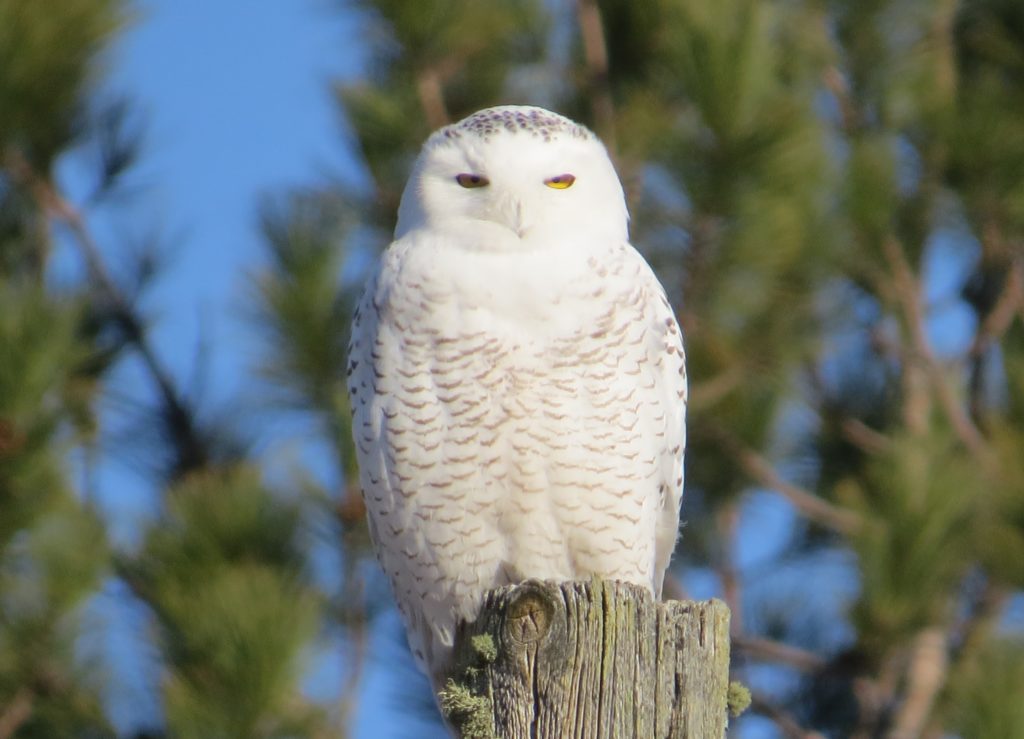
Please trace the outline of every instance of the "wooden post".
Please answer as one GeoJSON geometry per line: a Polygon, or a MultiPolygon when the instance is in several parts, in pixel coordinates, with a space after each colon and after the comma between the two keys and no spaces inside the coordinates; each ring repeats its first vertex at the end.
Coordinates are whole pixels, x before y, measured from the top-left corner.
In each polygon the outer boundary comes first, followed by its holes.
{"type": "Polygon", "coordinates": [[[476,622],[459,624],[452,677],[439,695],[441,707],[458,736],[468,739],[722,739],[727,726],[727,695],[729,688],[729,610],[722,601],[657,603],[645,589],[631,584],[596,581],[557,583],[533,581],[488,592],[476,622]]]}

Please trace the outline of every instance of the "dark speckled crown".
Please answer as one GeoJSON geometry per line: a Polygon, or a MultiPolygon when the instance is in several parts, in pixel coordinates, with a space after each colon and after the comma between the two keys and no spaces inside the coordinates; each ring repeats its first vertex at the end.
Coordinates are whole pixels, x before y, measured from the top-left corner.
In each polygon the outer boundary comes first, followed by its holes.
{"type": "Polygon", "coordinates": [[[451,140],[458,139],[464,135],[472,135],[486,140],[502,132],[517,134],[526,133],[537,139],[548,141],[563,135],[584,139],[594,139],[594,135],[589,129],[562,116],[539,107],[521,106],[499,106],[479,111],[456,123],[440,129],[435,136],[451,140]]]}

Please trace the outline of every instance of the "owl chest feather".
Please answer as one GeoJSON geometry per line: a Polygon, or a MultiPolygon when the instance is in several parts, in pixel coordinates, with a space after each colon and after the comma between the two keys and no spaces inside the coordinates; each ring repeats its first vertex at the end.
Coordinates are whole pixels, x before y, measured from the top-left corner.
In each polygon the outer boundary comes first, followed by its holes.
{"type": "Polygon", "coordinates": [[[363,487],[379,557],[400,596],[424,603],[424,613],[447,614],[456,602],[468,618],[480,591],[530,577],[565,580],[598,576],[635,582],[657,591],[675,537],[681,476],[685,382],[678,331],[659,286],[640,257],[627,246],[579,258],[566,273],[552,275],[528,260],[513,266],[439,260],[437,254],[391,252],[362,304],[353,343],[353,399],[363,487]]]}
{"type": "Polygon", "coordinates": [[[475,253],[453,261],[424,249],[393,272],[390,288],[382,291],[377,307],[381,314],[381,339],[405,373],[415,373],[441,403],[449,407],[468,395],[509,416],[515,416],[517,407],[538,412],[552,400],[562,397],[583,403],[605,403],[615,372],[632,360],[640,373],[652,342],[658,343],[647,308],[651,297],[641,288],[617,253],[552,255],[534,253],[513,258],[475,253]]]}
{"type": "Polygon", "coordinates": [[[638,269],[614,249],[606,255],[577,257],[570,265],[517,260],[498,277],[505,264],[486,255],[455,264],[408,258],[391,273],[375,304],[380,320],[375,349],[378,364],[390,367],[375,383],[382,433],[393,452],[389,460],[395,488],[414,484],[438,500],[466,503],[466,490],[473,490],[471,505],[478,511],[500,512],[502,522],[556,505],[582,506],[602,495],[628,500],[636,497],[635,485],[655,490],[662,465],[654,453],[671,420],[664,414],[664,389],[661,382],[665,330],[650,313],[652,297],[630,267],[638,269]]]}

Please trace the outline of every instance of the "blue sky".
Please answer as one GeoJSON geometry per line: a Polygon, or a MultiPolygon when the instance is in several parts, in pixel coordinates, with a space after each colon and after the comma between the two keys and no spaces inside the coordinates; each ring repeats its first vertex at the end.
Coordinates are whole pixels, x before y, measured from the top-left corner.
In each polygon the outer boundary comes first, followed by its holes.
{"type": "MultiPolygon", "coordinates": [[[[170,349],[195,345],[204,330],[214,331],[213,341],[234,327],[205,323],[213,315],[218,322],[235,315],[243,276],[261,262],[256,220],[258,196],[327,179],[356,177],[355,161],[343,139],[340,115],[331,97],[329,81],[350,76],[357,69],[355,20],[325,0],[218,0],[138,0],[138,18],[114,49],[109,63],[108,89],[129,95],[143,113],[146,125],[145,148],[133,180],[145,189],[142,201],[150,223],[180,236],[174,240],[170,270],[152,298],[160,313],[156,337],[180,380],[189,377],[191,352],[170,349]]],[[[235,383],[234,367],[214,367],[217,385],[235,383]]],[[[233,364],[238,358],[217,351],[215,361],[233,364]]]]}

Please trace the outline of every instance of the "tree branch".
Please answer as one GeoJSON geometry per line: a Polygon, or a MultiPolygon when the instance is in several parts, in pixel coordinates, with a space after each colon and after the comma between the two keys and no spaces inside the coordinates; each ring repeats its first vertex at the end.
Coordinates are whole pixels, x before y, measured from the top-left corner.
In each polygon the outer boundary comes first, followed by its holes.
{"type": "Polygon", "coordinates": [[[789,501],[803,516],[820,525],[843,534],[850,534],[856,532],[862,524],[861,518],[854,512],[840,508],[824,500],[813,493],[786,481],[779,475],[772,464],[763,456],[743,443],[730,433],[720,428],[709,429],[705,426],[705,432],[709,431],[726,446],[746,474],[765,487],[776,491],[789,501]]]}
{"type": "Polygon", "coordinates": [[[891,440],[884,434],[872,428],[861,420],[851,416],[839,409],[832,403],[819,367],[811,366],[807,368],[807,375],[813,391],[817,397],[817,401],[824,411],[834,413],[839,419],[839,428],[842,435],[846,440],[867,454],[879,454],[891,449],[891,440]]]}
{"type": "Polygon", "coordinates": [[[743,384],[745,377],[744,369],[739,365],[735,364],[708,379],[690,385],[688,400],[689,408],[695,411],[711,408],[743,384]]]}
{"type": "Polygon", "coordinates": [[[882,454],[891,448],[891,440],[883,434],[871,428],[857,418],[846,418],[841,423],[840,427],[843,437],[863,451],[870,454],[882,454]]]}
{"type": "Polygon", "coordinates": [[[912,269],[901,246],[894,237],[883,238],[883,250],[892,271],[896,289],[896,298],[900,304],[917,359],[923,363],[930,382],[934,387],[939,400],[957,435],[969,450],[979,456],[987,458],[987,448],[985,440],[965,410],[958,401],[937,360],[926,335],[924,313],[921,307],[919,282],[912,269]]]}
{"type": "Polygon", "coordinates": [[[846,78],[837,66],[831,65],[825,68],[822,77],[825,87],[831,92],[839,107],[841,118],[842,129],[847,132],[851,132],[859,127],[861,117],[852,100],[850,94],[849,86],[846,78]]]}
{"type": "Polygon", "coordinates": [[[436,66],[431,66],[422,70],[416,77],[416,89],[420,104],[428,123],[433,131],[450,123],[451,120],[444,100],[442,79],[442,75],[436,66]]]}
{"type": "Polygon", "coordinates": [[[970,658],[980,650],[998,624],[1005,604],[1009,597],[1007,589],[990,581],[970,606],[966,615],[954,631],[953,639],[957,646],[953,653],[953,659],[959,662],[970,658]]]}
{"type": "Polygon", "coordinates": [[[1024,305],[1024,268],[1018,260],[1012,263],[1000,296],[990,312],[983,319],[970,348],[969,355],[975,357],[982,355],[992,343],[998,341],[1008,329],[1019,311],[1024,305]]]}
{"type": "Polygon", "coordinates": [[[596,0],[576,0],[577,21],[579,25],[585,62],[587,67],[587,87],[590,94],[592,116],[598,133],[614,159],[617,149],[615,130],[615,110],[609,82],[609,61],[602,16],[596,0]]]}
{"type": "Polygon", "coordinates": [[[22,686],[15,694],[11,701],[0,712],[0,739],[10,739],[30,717],[33,711],[34,697],[33,691],[29,687],[22,686]]]}
{"type": "Polygon", "coordinates": [[[824,669],[827,665],[827,660],[810,651],[774,640],[740,634],[734,634],[732,638],[733,647],[751,658],[784,664],[804,672],[814,672],[824,669]]]}
{"type": "MultiPolygon", "coordinates": [[[[365,668],[368,649],[368,640],[366,618],[365,597],[362,579],[357,574],[356,561],[350,566],[346,566],[346,588],[349,592],[348,597],[359,598],[360,616],[348,622],[347,636],[352,649],[351,657],[348,661],[348,672],[341,689],[338,701],[338,711],[346,726],[351,727],[358,709],[361,683],[365,668]]],[[[355,556],[346,558],[356,560],[355,556]]]]}
{"type": "Polygon", "coordinates": [[[920,736],[930,715],[935,698],[945,683],[948,670],[948,657],[945,632],[941,628],[931,627],[920,632],[914,642],[906,677],[907,682],[906,695],[896,714],[892,728],[887,735],[887,739],[914,739],[920,736]]]}
{"type": "Polygon", "coordinates": [[[739,515],[737,505],[733,502],[725,505],[718,511],[715,517],[720,538],[722,554],[717,570],[722,583],[723,597],[732,614],[731,623],[731,635],[743,634],[744,629],[742,614],[742,589],[741,582],[733,562],[732,552],[735,541],[739,515]]]}
{"type": "Polygon", "coordinates": [[[983,424],[985,409],[984,403],[986,354],[991,346],[999,341],[1015,320],[1019,309],[1024,305],[1024,279],[1020,262],[1012,259],[1001,293],[989,312],[981,318],[978,328],[967,354],[967,361],[969,365],[969,414],[976,424],[983,424]]]}
{"type": "Polygon", "coordinates": [[[178,455],[176,467],[179,472],[202,466],[209,460],[206,445],[195,423],[192,411],[176,389],[169,375],[150,344],[143,321],[125,298],[105,267],[98,245],[89,230],[81,213],[63,197],[54,185],[35,171],[27,160],[17,152],[8,150],[5,157],[5,164],[15,180],[27,189],[35,199],[41,211],[67,227],[73,235],[86,263],[91,276],[109,303],[117,320],[125,331],[130,343],[134,345],[156,385],[164,406],[167,424],[172,434],[178,455]]]}

